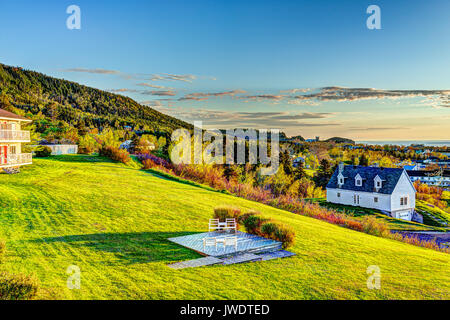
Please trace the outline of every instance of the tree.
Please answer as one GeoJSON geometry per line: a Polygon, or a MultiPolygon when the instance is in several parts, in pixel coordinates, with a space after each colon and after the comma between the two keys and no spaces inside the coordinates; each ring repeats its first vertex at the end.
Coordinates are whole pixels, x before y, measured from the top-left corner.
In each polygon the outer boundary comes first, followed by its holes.
{"type": "Polygon", "coordinates": [[[299,161],[298,164],[297,168],[294,171],[294,178],[295,180],[299,180],[306,176],[306,174],[304,170],[304,165],[302,161],[299,161]]]}
{"type": "Polygon", "coordinates": [[[294,172],[294,170],[292,166],[291,158],[288,150],[284,150],[284,151],[280,153],[280,164],[283,166],[285,174],[289,176],[292,176],[294,172]]]}
{"type": "Polygon", "coordinates": [[[317,173],[314,178],[314,181],[317,187],[325,188],[332,175],[331,165],[330,164],[328,160],[324,159],[320,160],[320,165],[317,173]]]}
{"type": "Polygon", "coordinates": [[[367,157],[366,157],[363,153],[359,159],[359,165],[362,166],[369,166],[369,161],[367,157]]]}
{"type": "Polygon", "coordinates": [[[223,173],[226,178],[228,181],[235,180],[238,178],[238,173],[237,169],[235,165],[225,165],[225,168],[223,173]]]}

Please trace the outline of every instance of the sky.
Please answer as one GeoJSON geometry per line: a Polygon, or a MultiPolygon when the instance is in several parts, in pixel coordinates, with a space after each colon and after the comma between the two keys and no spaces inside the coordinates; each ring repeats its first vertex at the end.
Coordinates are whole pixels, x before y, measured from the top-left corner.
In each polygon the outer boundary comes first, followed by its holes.
{"type": "Polygon", "coordinates": [[[255,1],[235,0],[183,1],[86,1],[76,0],[40,1],[2,1],[0,5],[0,63],[22,67],[130,97],[141,103],[189,122],[202,121],[205,128],[280,128],[289,135],[325,138],[339,136],[360,140],[450,140],[450,0],[408,1],[302,0],[255,1]],[[66,11],[70,5],[77,5],[81,12],[81,29],[68,29],[66,22],[70,15],[66,11]],[[381,29],[368,29],[366,22],[371,15],[365,12],[371,4],[380,7],[381,29]]]}

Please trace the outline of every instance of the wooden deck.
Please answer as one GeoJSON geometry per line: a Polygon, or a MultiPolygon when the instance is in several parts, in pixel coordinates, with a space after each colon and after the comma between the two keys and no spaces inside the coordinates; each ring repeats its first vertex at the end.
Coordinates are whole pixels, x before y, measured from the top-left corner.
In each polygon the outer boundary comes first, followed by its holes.
{"type": "Polygon", "coordinates": [[[281,250],[281,242],[237,231],[236,233],[222,232],[212,232],[202,233],[185,236],[170,238],[168,240],[195,251],[203,255],[219,258],[223,258],[235,255],[247,253],[254,253],[252,254],[271,252],[281,250]],[[234,246],[225,246],[222,244],[218,244],[217,248],[214,246],[203,246],[203,239],[210,237],[229,237],[234,235],[238,237],[238,244],[236,249],[234,246]]]}

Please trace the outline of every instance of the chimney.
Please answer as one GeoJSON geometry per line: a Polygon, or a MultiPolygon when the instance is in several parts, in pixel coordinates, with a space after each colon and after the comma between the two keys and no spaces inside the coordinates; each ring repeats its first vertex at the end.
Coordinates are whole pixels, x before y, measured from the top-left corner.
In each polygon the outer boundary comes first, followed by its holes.
{"type": "Polygon", "coordinates": [[[344,163],[342,162],[340,162],[338,166],[339,172],[339,173],[343,173],[344,169],[344,163]]]}

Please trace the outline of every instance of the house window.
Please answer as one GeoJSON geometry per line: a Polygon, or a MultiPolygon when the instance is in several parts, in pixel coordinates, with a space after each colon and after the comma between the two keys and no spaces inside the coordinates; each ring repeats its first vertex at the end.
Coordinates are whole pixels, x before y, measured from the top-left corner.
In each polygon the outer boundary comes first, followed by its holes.
{"type": "Polygon", "coordinates": [[[403,206],[405,205],[405,207],[408,203],[408,198],[406,197],[401,197],[400,200],[400,205],[403,206]]]}
{"type": "Polygon", "coordinates": [[[378,181],[377,180],[376,185],[377,188],[381,188],[381,183],[382,182],[378,181]]]}
{"type": "Polygon", "coordinates": [[[16,154],[16,146],[10,146],[10,153],[12,154],[16,154]]]}
{"type": "Polygon", "coordinates": [[[337,197],[340,198],[341,196],[341,194],[339,193],[337,193],[337,197]]]}
{"type": "Polygon", "coordinates": [[[356,177],[355,184],[357,186],[362,186],[362,179],[358,177],[357,179],[356,177]]]}
{"type": "Polygon", "coordinates": [[[342,184],[340,185],[344,184],[344,179],[343,178],[339,178],[339,184],[342,184]]]}
{"type": "Polygon", "coordinates": [[[360,200],[360,196],[356,194],[354,196],[354,203],[355,205],[359,205],[360,200]]]}
{"type": "Polygon", "coordinates": [[[378,203],[378,197],[374,197],[374,202],[377,203],[378,203]]]}

